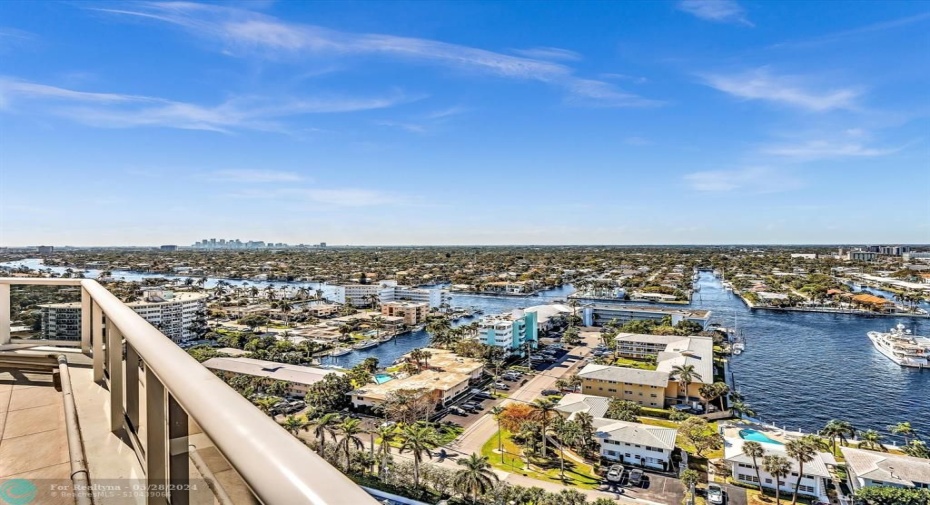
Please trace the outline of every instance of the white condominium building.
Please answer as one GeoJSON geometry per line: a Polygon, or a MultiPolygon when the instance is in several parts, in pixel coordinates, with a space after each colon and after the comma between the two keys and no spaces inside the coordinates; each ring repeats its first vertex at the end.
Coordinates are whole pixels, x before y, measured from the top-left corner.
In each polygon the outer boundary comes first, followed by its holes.
{"type": "MultiPolygon", "coordinates": [[[[149,290],[144,292],[142,300],[125,304],[175,342],[185,341],[196,337],[190,329],[191,324],[197,316],[205,307],[206,294],[194,293],[176,293],[158,290],[149,290]]],[[[80,340],[81,314],[80,302],[63,303],[40,305],[42,316],[41,338],[55,340],[80,340]]]]}
{"type": "Polygon", "coordinates": [[[440,288],[419,288],[397,285],[396,281],[390,280],[386,280],[375,283],[369,284],[347,284],[334,286],[334,301],[343,304],[348,302],[355,306],[366,307],[372,304],[371,296],[378,296],[378,303],[387,303],[397,301],[407,301],[428,303],[430,308],[439,308],[443,303],[448,303],[450,299],[448,291],[440,288]]]}

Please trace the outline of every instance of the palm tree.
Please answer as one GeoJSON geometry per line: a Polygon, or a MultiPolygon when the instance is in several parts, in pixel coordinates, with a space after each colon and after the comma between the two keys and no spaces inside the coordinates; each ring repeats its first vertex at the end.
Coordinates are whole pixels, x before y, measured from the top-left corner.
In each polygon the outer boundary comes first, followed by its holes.
{"type": "Polygon", "coordinates": [[[466,459],[462,459],[457,462],[463,468],[455,472],[453,479],[453,485],[456,490],[464,495],[470,495],[472,503],[477,503],[478,496],[490,490],[499,479],[497,475],[492,471],[487,457],[473,453],[466,459]]]}
{"type": "Polygon", "coordinates": [[[540,423],[542,430],[542,457],[546,458],[547,438],[546,434],[548,425],[552,418],[560,414],[556,409],[557,403],[550,398],[541,398],[533,401],[530,406],[534,408],[532,418],[540,423]]]}
{"type": "Polygon", "coordinates": [[[346,460],[346,471],[349,471],[351,464],[351,447],[355,446],[356,449],[360,449],[364,446],[361,439],[358,435],[364,432],[361,423],[358,419],[347,417],[342,422],[337,428],[342,435],[342,439],[337,446],[343,449],[346,460]]]}
{"type": "Polygon", "coordinates": [[[762,466],[764,470],[775,478],[775,487],[776,505],[780,504],[780,493],[781,479],[787,476],[791,471],[791,463],[786,457],[778,455],[768,455],[763,458],[762,466]]]}
{"type": "Polygon", "coordinates": [[[504,455],[502,447],[502,442],[501,421],[502,414],[506,411],[504,408],[498,405],[492,408],[490,412],[495,418],[497,422],[498,428],[498,443],[499,447],[498,449],[501,456],[501,463],[505,462],[504,461],[504,455]]]}
{"type": "Polygon", "coordinates": [[[587,453],[595,435],[596,431],[593,425],[594,418],[589,412],[579,412],[575,414],[575,421],[578,425],[581,431],[581,440],[583,444],[585,453],[587,453]]]}
{"type": "Polygon", "coordinates": [[[806,437],[799,439],[795,439],[788,441],[785,445],[786,454],[791,458],[798,462],[799,467],[798,472],[798,476],[794,488],[792,501],[792,505],[796,505],[797,501],[797,496],[801,481],[803,477],[804,464],[813,461],[817,454],[815,443],[806,437]]]}
{"type": "Polygon", "coordinates": [[[911,441],[900,449],[909,456],[920,458],[930,459],[930,451],[924,441],[914,438],[911,441]]]}
{"type": "Polygon", "coordinates": [[[747,441],[743,443],[742,449],[742,453],[752,459],[752,463],[755,470],[760,492],[762,489],[762,483],[761,476],[757,459],[765,457],[765,452],[761,443],[753,441],[747,441]]]}
{"type": "Polygon", "coordinates": [[[836,454],[836,441],[838,438],[843,446],[848,444],[847,436],[851,437],[855,436],[856,430],[849,422],[835,419],[828,422],[820,432],[820,435],[831,439],[833,453],[836,454]]]}
{"type": "Polygon", "coordinates": [[[308,424],[305,418],[298,417],[293,415],[289,415],[284,421],[280,423],[282,427],[295,436],[297,436],[300,430],[307,428],[308,424]]]}
{"type": "Polygon", "coordinates": [[[887,451],[886,447],[880,442],[884,437],[875,430],[870,429],[864,432],[860,432],[860,447],[865,447],[875,450],[887,451]]]}
{"type": "Polygon", "coordinates": [[[683,386],[684,390],[685,401],[687,402],[689,395],[688,387],[695,380],[703,380],[702,376],[695,371],[694,365],[687,365],[676,365],[672,367],[672,371],[669,376],[671,380],[677,380],[683,386]]]}
{"type": "Polygon", "coordinates": [[[748,404],[741,401],[735,401],[731,406],[731,411],[735,413],[740,417],[746,416],[753,417],[757,414],[751,408],[748,404]]]}
{"type": "Polygon", "coordinates": [[[900,422],[896,424],[888,427],[889,431],[895,435],[900,435],[904,437],[905,445],[908,445],[908,436],[914,436],[915,432],[912,427],[910,422],[900,422]]]}
{"type": "Polygon", "coordinates": [[[386,468],[392,451],[392,444],[399,440],[399,434],[395,426],[382,426],[378,430],[377,434],[380,439],[380,444],[378,448],[378,456],[380,459],[381,463],[378,470],[378,475],[380,478],[386,468]]]}
{"type": "Polygon", "coordinates": [[[337,426],[340,422],[340,417],[338,414],[330,412],[323,415],[313,420],[310,424],[313,428],[314,436],[320,441],[320,451],[321,455],[325,453],[325,437],[327,433],[332,437],[334,442],[337,440],[336,432],[337,426]]]}
{"type": "Polygon", "coordinates": [[[424,453],[431,459],[433,458],[431,450],[439,446],[438,436],[435,430],[430,426],[417,423],[405,427],[400,436],[401,442],[400,449],[400,453],[411,452],[413,456],[414,466],[414,481],[415,487],[419,488],[420,466],[424,453]]]}
{"type": "Polygon", "coordinates": [[[252,401],[256,406],[266,414],[273,417],[272,413],[276,404],[281,400],[276,397],[262,397],[252,401]]]}
{"type": "MultiPolygon", "coordinates": [[[[559,422],[556,428],[556,434],[559,440],[560,458],[560,479],[564,481],[565,478],[564,473],[565,462],[564,453],[564,445],[574,446],[581,438],[581,432],[577,423],[573,421],[559,422]]],[[[561,416],[557,419],[561,420],[561,416]]]]}

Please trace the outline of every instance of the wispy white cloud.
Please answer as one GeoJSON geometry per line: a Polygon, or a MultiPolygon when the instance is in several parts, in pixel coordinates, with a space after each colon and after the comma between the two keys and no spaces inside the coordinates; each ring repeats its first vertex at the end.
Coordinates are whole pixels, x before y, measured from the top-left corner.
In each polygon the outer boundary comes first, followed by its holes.
{"type": "Polygon", "coordinates": [[[765,154],[800,160],[808,160],[853,157],[876,157],[888,155],[900,151],[902,147],[892,148],[882,148],[870,147],[860,142],[843,142],[819,140],[813,140],[795,144],[786,144],[766,147],[761,151],[765,154]]]}
{"type": "Polygon", "coordinates": [[[555,56],[564,61],[575,53],[555,48],[537,48],[522,51],[535,51],[535,57],[515,56],[478,48],[419,38],[388,35],[342,32],[314,25],[289,23],[261,13],[219,6],[181,2],[131,4],[133,8],[96,10],[114,14],[134,16],[166,22],[185,28],[194,34],[224,44],[223,50],[234,54],[255,53],[267,58],[295,58],[338,55],[377,56],[437,65],[464,71],[477,72],[507,78],[536,81],[559,87],[568,93],[571,102],[591,106],[622,107],[658,106],[661,102],[622,91],[610,83],[577,77],[573,68],[550,60],[555,56]]]}
{"type": "Polygon", "coordinates": [[[812,111],[826,111],[836,109],[855,109],[857,97],[862,95],[861,90],[848,87],[818,90],[812,89],[804,82],[809,80],[798,76],[776,75],[764,67],[741,73],[725,75],[721,74],[703,76],[707,85],[725,93],[747,100],[760,100],[784,104],[812,111]]]}
{"type": "Polygon", "coordinates": [[[789,47],[806,47],[842,41],[861,35],[894,29],[913,24],[930,20],[930,12],[925,12],[914,15],[905,17],[863,26],[856,28],[831,33],[803,40],[790,41],[777,44],[770,46],[774,48],[789,47]]]}
{"type": "Polygon", "coordinates": [[[747,19],[745,10],[734,0],[681,0],[677,5],[678,9],[693,15],[701,19],[714,22],[740,24],[751,27],[755,25],[747,19]]]}
{"type": "Polygon", "coordinates": [[[684,175],[685,182],[694,190],[705,192],[721,192],[740,191],[750,193],[769,193],[785,191],[798,188],[802,185],[801,181],[783,171],[776,171],[766,167],[749,167],[741,169],[729,170],[702,171],[684,175]]]}
{"type": "Polygon", "coordinates": [[[0,78],[0,108],[12,110],[17,102],[29,102],[38,104],[42,111],[93,126],[117,128],[141,127],[145,126],[226,132],[242,129],[285,131],[286,127],[276,120],[297,115],[348,112],[386,108],[414,100],[399,93],[384,97],[360,98],[332,96],[271,98],[256,96],[233,97],[215,106],[207,106],[153,97],[111,93],[86,92],[4,78],[0,78]]]}
{"type": "Polygon", "coordinates": [[[582,55],[572,50],[550,47],[537,47],[526,49],[513,49],[512,52],[524,57],[536,59],[564,61],[578,61],[582,59],[582,55]]]}
{"type": "Polygon", "coordinates": [[[428,129],[426,125],[407,122],[402,122],[384,120],[380,121],[376,121],[375,124],[381,126],[400,129],[411,133],[424,134],[428,132],[428,129]]]}
{"type": "Polygon", "coordinates": [[[283,171],[260,169],[233,169],[229,170],[219,170],[208,173],[206,177],[212,181],[246,183],[263,183],[286,182],[294,182],[303,180],[303,177],[296,173],[283,171]]]}

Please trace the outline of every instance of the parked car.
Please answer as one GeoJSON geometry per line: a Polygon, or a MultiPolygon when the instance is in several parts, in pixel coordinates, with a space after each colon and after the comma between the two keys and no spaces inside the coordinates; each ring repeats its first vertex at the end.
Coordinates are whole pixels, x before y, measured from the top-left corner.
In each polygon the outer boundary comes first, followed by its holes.
{"type": "Polygon", "coordinates": [[[615,464],[610,467],[606,476],[607,480],[612,482],[616,482],[620,481],[623,473],[624,467],[618,464],[615,464]]]}
{"type": "Polygon", "coordinates": [[[479,405],[467,403],[461,406],[461,409],[467,411],[465,412],[470,412],[474,413],[480,411],[481,409],[479,405]]]}
{"type": "Polygon", "coordinates": [[[720,485],[714,483],[710,483],[707,488],[707,503],[714,505],[722,505],[724,501],[724,494],[723,490],[720,485]]]}
{"type": "Polygon", "coordinates": [[[509,386],[506,384],[502,382],[497,382],[492,385],[496,389],[505,390],[509,390],[509,386]]]}
{"type": "Polygon", "coordinates": [[[558,395],[562,393],[558,390],[554,389],[546,389],[541,392],[542,395],[547,396],[558,395]]]}
{"type": "Polygon", "coordinates": [[[456,406],[453,406],[449,408],[449,412],[456,415],[460,415],[462,416],[467,415],[467,412],[461,408],[456,406]]]}
{"type": "Polygon", "coordinates": [[[634,469],[630,471],[629,478],[629,483],[632,485],[637,486],[641,483],[643,479],[644,473],[641,469],[634,469]]]}
{"type": "Polygon", "coordinates": [[[474,395],[475,398],[484,399],[493,399],[495,398],[491,393],[483,391],[480,392],[475,394],[474,395]]]}

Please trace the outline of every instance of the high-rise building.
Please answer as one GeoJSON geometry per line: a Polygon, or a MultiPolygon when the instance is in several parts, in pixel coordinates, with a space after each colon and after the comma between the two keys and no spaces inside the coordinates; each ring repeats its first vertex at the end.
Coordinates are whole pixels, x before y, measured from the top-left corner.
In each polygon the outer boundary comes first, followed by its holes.
{"type": "MultiPolygon", "coordinates": [[[[175,293],[159,290],[144,291],[142,300],[125,304],[175,342],[190,340],[196,336],[191,329],[192,324],[204,308],[207,295],[198,293],[175,293]]],[[[40,305],[42,317],[41,335],[43,339],[60,340],[76,340],[80,338],[81,324],[81,307],[79,302],[40,305]]]]}
{"type": "Polygon", "coordinates": [[[538,340],[537,312],[526,312],[521,309],[516,309],[512,312],[494,316],[486,316],[480,320],[477,339],[481,342],[493,346],[501,347],[507,350],[513,355],[525,356],[527,345],[532,349],[536,347],[538,340]]]}

